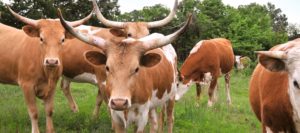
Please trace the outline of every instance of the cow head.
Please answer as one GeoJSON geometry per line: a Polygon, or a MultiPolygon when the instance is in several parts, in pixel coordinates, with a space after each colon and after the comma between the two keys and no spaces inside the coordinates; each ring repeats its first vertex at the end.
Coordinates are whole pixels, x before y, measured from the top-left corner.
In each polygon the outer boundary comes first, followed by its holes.
{"type": "MultiPolygon", "coordinates": [[[[85,52],[85,57],[87,62],[95,66],[104,65],[106,66],[107,78],[106,87],[107,85],[107,94],[109,98],[109,105],[112,109],[119,110],[125,110],[131,106],[132,100],[135,96],[132,95],[136,90],[145,88],[145,84],[141,84],[141,82],[148,82],[140,80],[139,76],[148,76],[144,73],[149,68],[154,66],[160,62],[161,58],[160,54],[151,53],[147,53],[147,51],[161,47],[171,43],[173,41],[186,29],[191,19],[191,15],[188,20],[184,26],[174,33],[166,36],[158,33],[154,33],[148,36],[139,39],[127,38],[118,38],[109,40],[105,40],[99,37],[91,35],[81,33],[76,31],[64,21],[64,19],[60,16],[61,21],[63,26],[73,35],[79,39],[89,44],[100,48],[104,50],[104,53],[96,51],[85,52]]],[[[119,32],[123,32],[121,29],[119,32]]],[[[116,35],[122,35],[121,33],[116,35]]]]}
{"type": "Polygon", "coordinates": [[[93,6],[95,10],[96,14],[96,15],[100,22],[109,27],[117,28],[121,28],[124,29],[124,30],[127,35],[127,37],[138,38],[144,37],[145,36],[149,34],[149,28],[154,28],[161,27],[165,25],[171,21],[174,17],[176,13],[177,10],[178,0],[175,0],[175,3],[173,9],[166,18],[163,19],[158,21],[150,22],[120,22],[112,21],[107,19],[102,15],[96,2],[96,0],[93,0],[93,6]]]}
{"type": "Polygon", "coordinates": [[[185,78],[184,77],[181,73],[179,69],[176,71],[178,71],[177,75],[178,74],[176,79],[177,89],[176,93],[175,98],[176,101],[180,100],[183,95],[187,92],[192,82],[190,81],[184,81],[185,78]]]}
{"type": "Polygon", "coordinates": [[[298,116],[300,116],[300,39],[296,40],[290,41],[288,43],[280,45],[274,49],[270,51],[257,51],[256,53],[260,54],[259,55],[259,63],[265,68],[270,71],[275,72],[287,72],[288,74],[289,88],[288,93],[289,93],[292,105],[296,108],[298,116]]]}
{"type": "MultiPolygon", "coordinates": [[[[43,62],[44,68],[49,69],[53,69],[58,67],[61,66],[61,52],[62,46],[67,38],[68,39],[72,38],[72,36],[67,32],[65,30],[62,26],[58,19],[54,20],[55,19],[45,19],[35,20],[24,17],[16,13],[11,9],[8,7],[9,10],[14,17],[28,25],[23,26],[22,29],[28,36],[34,38],[38,38],[40,42],[41,49],[41,53],[44,54],[43,57],[43,62]]],[[[78,26],[82,24],[91,18],[92,14],[92,12],[90,15],[85,18],[84,19],[72,22],[66,22],[68,23],[72,26],[78,26]]]]}

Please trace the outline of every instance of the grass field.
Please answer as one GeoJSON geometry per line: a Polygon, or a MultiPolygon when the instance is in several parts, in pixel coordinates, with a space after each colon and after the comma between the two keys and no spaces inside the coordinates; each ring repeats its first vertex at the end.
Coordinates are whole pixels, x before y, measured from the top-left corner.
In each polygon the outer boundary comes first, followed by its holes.
{"type": "MultiPolygon", "coordinates": [[[[211,108],[207,108],[207,100],[208,96],[205,88],[205,92],[201,95],[200,107],[196,107],[195,94],[195,87],[193,86],[189,91],[175,106],[175,117],[174,132],[177,133],[256,133],[261,131],[259,123],[252,112],[250,108],[248,97],[248,84],[250,76],[246,76],[234,73],[231,79],[231,86],[232,106],[228,106],[226,103],[226,98],[224,86],[224,78],[220,78],[219,81],[218,102],[211,108]]],[[[96,87],[88,84],[82,84],[72,83],[72,93],[79,107],[79,113],[72,113],[68,105],[67,101],[59,87],[57,89],[55,99],[55,111],[53,116],[55,129],[57,133],[105,133],[112,132],[111,127],[110,118],[107,113],[106,105],[102,104],[99,116],[96,120],[92,118],[92,112],[94,108],[95,100],[97,91],[96,87]]],[[[31,131],[30,121],[25,104],[22,92],[19,87],[15,86],[4,85],[0,84],[0,133],[27,133],[31,131]]],[[[39,113],[39,124],[41,132],[45,132],[45,116],[42,102],[38,99],[39,113]]],[[[145,132],[150,132],[147,128],[145,132]]]]}

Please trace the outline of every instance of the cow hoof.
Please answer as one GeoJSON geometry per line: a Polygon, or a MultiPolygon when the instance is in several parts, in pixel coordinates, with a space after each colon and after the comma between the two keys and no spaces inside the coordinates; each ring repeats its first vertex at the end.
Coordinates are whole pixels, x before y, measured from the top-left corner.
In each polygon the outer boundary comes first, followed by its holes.
{"type": "Polygon", "coordinates": [[[78,106],[75,104],[75,105],[71,107],[72,112],[75,113],[79,112],[78,106]]]}
{"type": "Polygon", "coordinates": [[[212,107],[213,106],[213,102],[212,101],[208,101],[208,107],[212,107]]]}

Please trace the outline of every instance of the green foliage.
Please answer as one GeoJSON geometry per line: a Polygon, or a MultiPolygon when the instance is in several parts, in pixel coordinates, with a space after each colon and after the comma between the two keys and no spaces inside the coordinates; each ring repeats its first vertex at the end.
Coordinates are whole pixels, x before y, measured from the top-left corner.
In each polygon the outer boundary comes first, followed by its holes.
{"type": "MultiPolygon", "coordinates": [[[[226,102],[226,95],[225,91],[224,78],[219,78],[218,101],[212,108],[207,108],[207,101],[208,97],[207,92],[207,88],[204,89],[200,101],[196,101],[195,86],[191,87],[188,93],[182,97],[182,99],[175,104],[174,116],[174,133],[198,133],[202,132],[207,133],[243,133],[247,132],[252,133],[261,132],[260,125],[253,112],[251,111],[248,98],[248,82],[250,77],[239,73],[233,73],[231,79],[231,88],[232,106],[228,106],[226,102]],[[196,102],[199,102],[200,107],[196,107],[196,102]]],[[[111,120],[107,109],[107,105],[103,103],[100,109],[99,117],[95,119],[92,118],[92,114],[95,104],[97,92],[97,88],[95,86],[88,84],[84,84],[72,83],[72,87],[71,91],[79,108],[79,112],[73,114],[70,109],[66,98],[65,98],[61,89],[57,86],[54,103],[54,110],[53,119],[55,131],[59,133],[108,133],[112,132],[111,127],[111,120]]],[[[30,118],[29,117],[24,99],[22,90],[18,86],[2,85],[1,83],[0,88],[0,112],[0,132],[7,133],[16,132],[25,133],[30,132],[31,128],[30,118]]],[[[45,115],[44,106],[41,100],[37,100],[39,111],[39,125],[41,132],[45,132],[45,125],[46,121],[45,115]]],[[[128,132],[133,132],[133,127],[132,125],[128,132]]],[[[145,132],[149,132],[149,126],[147,126],[145,132]]],[[[167,132],[166,124],[165,126],[165,132],[167,132]]]]}
{"type": "MultiPolygon", "coordinates": [[[[57,8],[61,8],[64,16],[66,20],[73,21],[83,18],[89,14],[92,10],[92,2],[85,0],[42,0],[13,0],[11,4],[9,6],[16,12],[23,16],[34,19],[49,18],[57,18],[57,8]]],[[[108,18],[111,19],[115,16],[119,15],[120,14],[119,7],[117,4],[118,0],[99,0],[97,2],[103,12],[103,15],[108,18]]],[[[14,27],[21,28],[24,24],[13,17],[1,2],[0,5],[0,11],[2,15],[0,22],[14,27]]],[[[100,26],[99,22],[96,18],[92,18],[87,24],[91,25],[100,26]]]]}

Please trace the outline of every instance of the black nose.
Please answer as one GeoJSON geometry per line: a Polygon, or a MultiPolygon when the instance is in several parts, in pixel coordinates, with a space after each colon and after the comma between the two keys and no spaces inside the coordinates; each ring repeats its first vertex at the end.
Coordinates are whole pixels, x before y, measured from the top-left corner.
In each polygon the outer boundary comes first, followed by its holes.
{"type": "Polygon", "coordinates": [[[127,99],[123,99],[117,98],[116,99],[112,99],[110,103],[112,109],[117,110],[124,110],[128,108],[129,104],[127,99]]]}
{"type": "Polygon", "coordinates": [[[50,59],[46,59],[45,64],[47,66],[49,66],[54,67],[59,65],[59,60],[54,58],[48,58],[50,59]]]}

